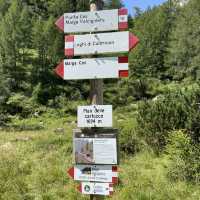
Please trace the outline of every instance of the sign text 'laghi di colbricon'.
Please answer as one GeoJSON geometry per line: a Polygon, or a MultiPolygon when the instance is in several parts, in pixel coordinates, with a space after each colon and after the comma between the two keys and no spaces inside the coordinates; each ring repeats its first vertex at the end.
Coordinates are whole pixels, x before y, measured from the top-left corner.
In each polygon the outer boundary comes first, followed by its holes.
{"type": "Polygon", "coordinates": [[[137,37],[131,33],[127,31],[122,31],[124,32],[119,32],[103,33],[95,34],[75,35],[71,35],[65,36],[65,56],[69,57],[87,55],[111,54],[116,53],[123,53],[128,52],[132,49],[137,45],[139,41],[137,37]]]}
{"type": "Polygon", "coordinates": [[[88,12],[66,13],[62,16],[56,21],[56,26],[60,29],[66,33],[71,33],[90,32],[109,31],[120,30],[124,30],[128,28],[128,10],[124,8],[121,9],[107,10],[88,12]]]}

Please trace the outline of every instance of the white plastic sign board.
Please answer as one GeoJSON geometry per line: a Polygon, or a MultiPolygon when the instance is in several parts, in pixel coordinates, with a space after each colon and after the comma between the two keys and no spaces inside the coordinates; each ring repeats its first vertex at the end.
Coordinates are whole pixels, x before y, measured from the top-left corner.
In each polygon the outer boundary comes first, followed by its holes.
{"type": "Polygon", "coordinates": [[[112,127],[112,105],[93,105],[89,106],[79,106],[78,109],[78,127],[112,127]]]}
{"type": "Polygon", "coordinates": [[[80,181],[84,181],[101,182],[105,182],[114,183],[118,183],[118,177],[117,166],[107,165],[76,165],[68,170],[68,174],[75,180],[80,181]]]}
{"type": "Polygon", "coordinates": [[[103,135],[97,134],[96,137],[84,137],[84,134],[78,134],[74,133],[73,143],[74,143],[73,149],[74,155],[74,159],[76,164],[98,164],[113,165],[117,165],[118,163],[117,150],[117,139],[116,134],[105,134],[103,135]]]}
{"type": "Polygon", "coordinates": [[[135,47],[139,41],[137,37],[127,31],[122,31],[124,32],[117,32],[103,33],[95,34],[75,35],[71,35],[65,36],[65,55],[69,57],[87,55],[110,54],[115,53],[122,53],[129,52],[129,50],[135,47]]]}
{"type": "Polygon", "coordinates": [[[128,57],[107,57],[103,58],[97,58],[77,59],[66,59],[61,62],[57,67],[55,70],[58,76],[59,76],[65,80],[75,80],[92,79],[113,78],[117,78],[128,77],[128,57]]]}
{"type": "Polygon", "coordinates": [[[79,187],[79,191],[83,194],[92,195],[90,194],[97,195],[101,195],[108,196],[113,194],[113,184],[109,183],[100,183],[86,182],[82,182],[79,187]]]}
{"type": "Polygon", "coordinates": [[[69,33],[90,32],[108,31],[115,30],[123,30],[128,28],[128,10],[125,8],[121,8],[123,9],[103,10],[102,11],[86,12],[66,13],[57,20],[56,23],[57,27],[61,29],[65,33],[69,33]]]}

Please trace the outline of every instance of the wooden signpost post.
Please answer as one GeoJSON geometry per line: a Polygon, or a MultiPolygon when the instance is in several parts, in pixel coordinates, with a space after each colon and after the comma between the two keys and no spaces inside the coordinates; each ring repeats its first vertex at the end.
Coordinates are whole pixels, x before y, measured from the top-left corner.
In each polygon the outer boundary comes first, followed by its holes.
{"type": "Polygon", "coordinates": [[[81,181],[78,190],[83,194],[90,195],[90,200],[98,199],[99,195],[109,196],[113,194],[113,184],[118,184],[118,174],[117,166],[119,162],[118,147],[118,131],[112,128],[112,105],[103,105],[103,78],[119,78],[128,77],[128,57],[123,56],[107,57],[97,57],[98,55],[105,54],[127,53],[137,45],[139,40],[136,36],[129,32],[125,31],[128,27],[128,14],[127,9],[102,10],[103,4],[103,0],[90,0],[90,12],[66,13],[56,21],[56,26],[65,33],[91,33],[80,35],[69,35],[65,36],[65,56],[70,59],[64,59],[56,68],[54,72],[64,80],[79,80],[90,79],[91,90],[90,91],[90,101],[92,105],[88,106],[79,106],[77,112],[77,126],[82,129],[73,129],[73,150],[75,166],[68,169],[68,174],[76,181],[81,181]],[[75,56],[85,56],[85,55],[94,57],[80,58],[72,59],[75,56]],[[95,32],[110,31],[116,31],[119,30],[122,32],[97,33],[95,32]]]}

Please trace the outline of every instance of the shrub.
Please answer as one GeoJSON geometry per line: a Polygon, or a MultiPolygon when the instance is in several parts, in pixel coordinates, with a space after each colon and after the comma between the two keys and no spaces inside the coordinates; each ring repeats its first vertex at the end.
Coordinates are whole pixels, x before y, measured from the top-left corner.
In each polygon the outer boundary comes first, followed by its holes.
{"type": "Polygon", "coordinates": [[[119,125],[119,142],[120,150],[128,154],[133,154],[141,150],[142,145],[141,138],[139,138],[139,137],[136,130],[135,131],[136,123],[134,120],[128,120],[126,121],[125,121],[119,125]]]}
{"type": "Polygon", "coordinates": [[[171,179],[185,181],[183,180],[198,182],[200,181],[200,151],[199,147],[198,147],[193,144],[191,139],[184,131],[178,130],[179,131],[174,131],[170,134],[169,135],[168,140],[167,138],[168,143],[166,146],[165,153],[169,159],[170,161],[168,165],[168,175],[171,179]]]}
{"type": "Polygon", "coordinates": [[[129,86],[128,90],[128,94],[133,96],[135,99],[136,100],[140,100],[146,98],[150,98],[155,95],[153,89],[154,88],[156,88],[158,84],[157,85],[156,80],[146,79],[139,79],[131,81],[131,86],[129,86]]]}
{"type": "Polygon", "coordinates": [[[9,121],[10,123],[10,119],[8,115],[4,113],[0,113],[0,128],[2,126],[6,126],[9,121]]]}
{"type": "Polygon", "coordinates": [[[169,132],[176,129],[187,129],[190,134],[195,142],[199,142],[200,127],[199,122],[200,116],[198,104],[200,98],[199,97],[200,91],[199,87],[195,88],[173,91],[169,91],[166,95],[160,96],[152,101],[147,101],[143,102],[139,105],[137,121],[138,121],[138,129],[139,133],[143,135],[148,144],[149,144],[158,152],[164,147],[166,143],[165,139],[169,132]]]}
{"type": "Polygon", "coordinates": [[[32,113],[33,113],[36,108],[31,99],[24,95],[19,93],[13,93],[10,98],[9,98],[7,102],[8,112],[13,115],[18,114],[19,114],[23,117],[27,117],[28,116],[32,113]]]}

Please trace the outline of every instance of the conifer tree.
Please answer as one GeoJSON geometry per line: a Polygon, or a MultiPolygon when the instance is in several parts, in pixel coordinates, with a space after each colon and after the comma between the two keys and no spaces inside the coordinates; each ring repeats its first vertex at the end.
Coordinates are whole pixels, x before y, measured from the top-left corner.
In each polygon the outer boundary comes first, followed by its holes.
{"type": "Polygon", "coordinates": [[[172,31],[170,44],[169,53],[166,59],[166,62],[169,67],[171,67],[174,75],[174,78],[178,80],[184,79],[186,77],[193,77],[193,79],[200,79],[199,75],[200,51],[200,36],[199,38],[200,32],[200,5],[199,0],[190,0],[180,11],[176,21],[176,25],[173,31],[172,31]]]}
{"type": "Polygon", "coordinates": [[[0,41],[1,47],[0,57],[2,69],[2,71],[9,79],[10,83],[10,87],[13,91],[22,88],[22,83],[25,79],[26,71],[25,61],[27,60],[27,54],[28,56],[27,50],[30,46],[31,41],[30,38],[31,28],[31,24],[29,18],[27,7],[23,8],[21,2],[18,0],[13,0],[11,5],[8,10],[5,16],[2,20],[1,27],[0,41]]]}
{"type": "Polygon", "coordinates": [[[121,0],[106,0],[105,3],[105,8],[110,9],[119,8],[123,7],[123,4],[121,0]]]}
{"type": "Polygon", "coordinates": [[[159,7],[150,8],[142,14],[140,14],[134,19],[132,32],[140,38],[140,42],[136,49],[131,53],[130,60],[130,64],[133,76],[138,77],[144,77],[142,76],[148,77],[161,78],[165,78],[167,69],[165,65],[165,57],[167,53],[169,41],[169,34],[173,25],[173,17],[174,13],[172,11],[169,2],[159,7]]]}

